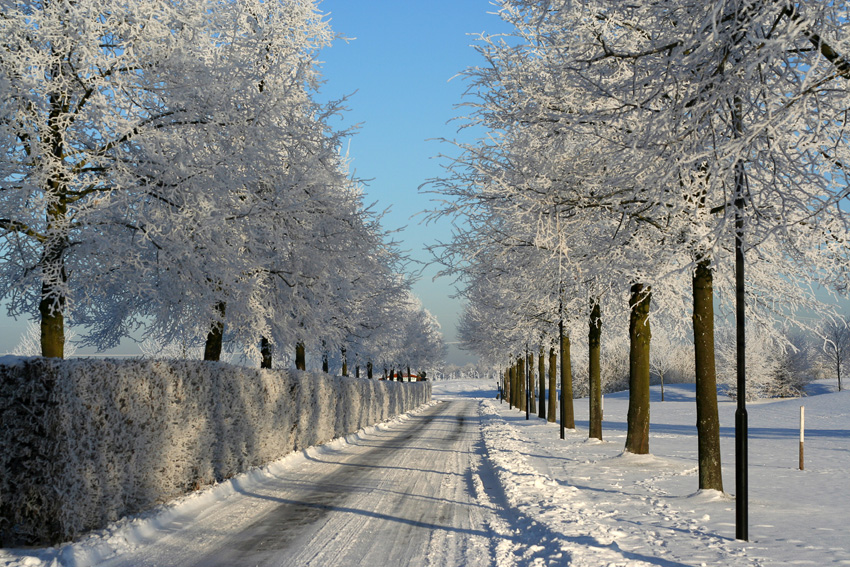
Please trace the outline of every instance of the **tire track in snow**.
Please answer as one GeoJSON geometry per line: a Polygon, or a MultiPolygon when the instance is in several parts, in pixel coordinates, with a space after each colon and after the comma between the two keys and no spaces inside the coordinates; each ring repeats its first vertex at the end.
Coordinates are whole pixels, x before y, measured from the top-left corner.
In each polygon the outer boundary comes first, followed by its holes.
{"type": "Polygon", "coordinates": [[[117,567],[166,565],[204,567],[255,565],[491,565],[488,545],[491,535],[484,517],[492,512],[475,501],[465,481],[476,460],[474,444],[479,437],[478,401],[464,400],[434,404],[361,436],[341,447],[305,451],[297,466],[288,467],[262,483],[241,490],[195,517],[179,518],[133,552],[107,561],[104,566],[117,567]]]}

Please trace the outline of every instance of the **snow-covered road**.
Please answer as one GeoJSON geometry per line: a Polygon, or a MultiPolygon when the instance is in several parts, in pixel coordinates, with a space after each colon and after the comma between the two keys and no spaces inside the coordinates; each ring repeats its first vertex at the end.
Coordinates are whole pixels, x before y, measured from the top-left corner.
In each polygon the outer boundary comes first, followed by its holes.
{"type": "Polygon", "coordinates": [[[339,447],[308,453],[302,463],[247,489],[238,489],[229,497],[193,516],[178,516],[130,553],[123,553],[101,565],[113,567],[169,566],[344,565],[492,565],[487,505],[478,498],[473,480],[481,459],[476,447],[480,441],[478,400],[451,400],[437,403],[339,447]]]}

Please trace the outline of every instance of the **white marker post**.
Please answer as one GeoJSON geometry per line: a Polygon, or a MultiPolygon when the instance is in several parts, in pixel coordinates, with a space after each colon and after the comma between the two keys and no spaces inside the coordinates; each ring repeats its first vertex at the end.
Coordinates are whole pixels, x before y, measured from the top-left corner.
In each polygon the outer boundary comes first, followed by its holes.
{"type": "Polygon", "coordinates": [[[800,470],[803,470],[803,445],[806,426],[806,406],[800,406],[800,470]]]}

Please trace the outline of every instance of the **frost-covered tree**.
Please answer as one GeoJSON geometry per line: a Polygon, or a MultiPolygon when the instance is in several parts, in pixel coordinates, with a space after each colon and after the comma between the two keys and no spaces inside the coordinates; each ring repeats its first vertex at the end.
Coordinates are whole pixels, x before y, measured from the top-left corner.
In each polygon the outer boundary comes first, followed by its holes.
{"type": "Polygon", "coordinates": [[[850,366],[850,328],[846,317],[825,319],[818,330],[823,339],[821,356],[826,362],[825,367],[834,372],[837,380],[838,391],[842,391],[842,377],[847,371],[850,366]]]}
{"type": "Polygon", "coordinates": [[[152,318],[158,334],[171,336],[180,327],[203,333],[249,305],[262,278],[246,251],[251,233],[243,230],[258,204],[254,189],[266,181],[267,172],[292,167],[303,174],[307,168],[296,154],[281,156],[311,135],[315,121],[307,90],[316,79],[311,54],[330,40],[330,31],[312,1],[222,3],[201,1],[179,4],[157,0],[128,3],[102,0],[91,2],[18,2],[6,4],[0,26],[0,85],[2,210],[2,295],[8,302],[10,315],[40,313],[43,354],[61,357],[66,315],[97,326],[88,339],[102,347],[152,318]]]}
{"type": "Polygon", "coordinates": [[[409,298],[407,308],[399,314],[401,325],[402,348],[400,354],[396,358],[397,363],[407,370],[407,374],[411,374],[411,369],[422,370],[428,370],[435,367],[445,358],[446,348],[440,330],[440,324],[434,316],[424,308],[419,300],[411,294],[409,298]]]}
{"type": "MultiPolygon", "coordinates": [[[[785,336],[785,341],[777,340],[778,331],[752,326],[748,329],[746,357],[747,371],[746,394],[747,400],[781,397],[797,397],[803,395],[803,387],[811,378],[811,363],[807,347],[800,335],[785,336]]],[[[727,385],[727,392],[733,399],[737,396],[735,332],[731,326],[724,326],[718,334],[718,362],[720,381],[727,385]]]]}
{"type": "Polygon", "coordinates": [[[699,439],[700,487],[721,490],[714,340],[714,291],[732,298],[731,266],[736,232],[746,235],[749,270],[747,315],[759,317],[764,327],[774,316],[792,317],[795,310],[817,305],[808,286],[814,278],[840,289],[848,272],[832,268],[847,263],[847,225],[838,204],[846,195],[846,63],[840,30],[846,19],[845,7],[832,3],[687,2],[673,1],[632,2],[549,0],[505,0],[500,3],[502,17],[516,29],[512,36],[483,36],[478,46],[487,64],[467,71],[471,94],[469,122],[486,127],[489,133],[449,165],[451,174],[440,190],[452,200],[445,208],[476,218],[493,210],[511,221],[511,228],[527,226],[515,243],[554,250],[588,280],[617,285],[652,285],[653,297],[666,285],[668,307],[693,317],[699,439]]]}
{"type": "Polygon", "coordinates": [[[267,277],[267,289],[260,298],[269,308],[260,324],[276,345],[300,345],[312,352],[348,349],[353,358],[358,357],[357,341],[367,339],[375,329],[388,323],[392,312],[398,308],[410,283],[399,276],[404,268],[403,257],[380,228],[377,217],[362,205],[359,189],[355,186],[329,184],[325,187],[314,187],[302,194],[303,200],[295,214],[292,207],[280,207],[275,222],[269,225],[269,233],[277,233],[275,248],[259,248],[264,254],[263,270],[267,277]]]}
{"type": "Polygon", "coordinates": [[[661,391],[661,401],[665,400],[664,386],[672,377],[679,381],[693,381],[693,345],[685,342],[671,329],[670,321],[659,321],[653,328],[653,345],[650,362],[652,371],[659,379],[661,391]]]}

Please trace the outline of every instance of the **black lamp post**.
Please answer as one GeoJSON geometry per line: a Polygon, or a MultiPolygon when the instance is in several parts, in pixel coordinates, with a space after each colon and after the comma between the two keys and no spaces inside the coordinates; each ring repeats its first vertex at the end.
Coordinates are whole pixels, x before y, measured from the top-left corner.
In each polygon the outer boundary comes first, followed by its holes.
{"type": "Polygon", "coordinates": [[[746,405],[745,328],[745,294],[744,271],[743,231],[744,221],[744,190],[746,181],[743,162],[739,161],[736,165],[735,178],[736,191],[735,210],[736,244],[735,248],[736,312],[737,374],[737,408],[735,416],[736,493],[736,539],[748,541],[748,456],[747,452],[748,420],[746,405]]]}
{"type": "Polygon", "coordinates": [[[530,420],[530,393],[531,383],[529,377],[530,371],[528,361],[528,351],[526,346],[525,361],[524,368],[525,374],[524,378],[526,382],[526,386],[525,390],[526,396],[525,404],[526,414],[526,420],[530,420]]]}
{"type": "MultiPolygon", "coordinates": [[[[564,418],[566,411],[566,400],[564,396],[564,387],[563,370],[559,373],[561,376],[561,384],[559,400],[560,402],[560,422],[559,426],[560,432],[560,439],[565,439],[565,427],[564,418]]],[[[559,324],[559,361],[562,369],[564,364],[564,325],[563,316],[562,314],[559,324]]]]}

